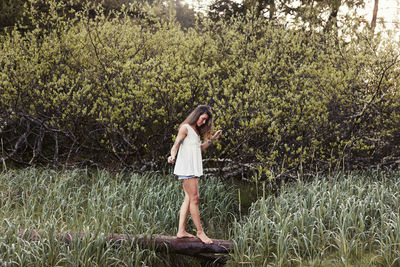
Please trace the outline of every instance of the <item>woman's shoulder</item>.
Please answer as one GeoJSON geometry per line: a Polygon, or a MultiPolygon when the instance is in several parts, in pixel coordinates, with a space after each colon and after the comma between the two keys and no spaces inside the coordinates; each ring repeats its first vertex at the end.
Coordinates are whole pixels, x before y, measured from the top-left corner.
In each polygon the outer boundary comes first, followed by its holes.
{"type": "Polygon", "coordinates": [[[188,124],[184,124],[180,126],[179,131],[180,132],[187,134],[188,132],[188,127],[190,127],[190,125],[188,124]]]}

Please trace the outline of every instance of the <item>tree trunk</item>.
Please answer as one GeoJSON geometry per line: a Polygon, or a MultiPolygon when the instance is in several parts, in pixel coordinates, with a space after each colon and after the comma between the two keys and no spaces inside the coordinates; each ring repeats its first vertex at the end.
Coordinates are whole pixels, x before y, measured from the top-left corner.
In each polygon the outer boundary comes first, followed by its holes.
{"type": "Polygon", "coordinates": [[[334,28],[335,28],[337,32],[337,16],[340,8],[342,4],[342,0],[335,0],[330,6],[331,11],[329,16],[324,30],[326,31],[324,32],[328,32],[330,31],[334,28]]]}
{"type": "MultiPolygon", "coordinates": [[[[171,236],[155,235],[140,235],[136,236],[125,234],[100,234],[99,237],[103,238],[107,241],[119,246],[133,242],[144,248],[153,248],[157,251],[190,256],[204,259],[224,264],[227,260],[226,255],[215,255],[218,254],[227,254],[233,250],[233,241],[225,240],[212,239],[214,243],[208,245],[203,243],[197,238],[184,238],[180,239],[171,236]]],[[[69,244],[75,240],[86,237],[89,234],[72,232],[56,232],[54,236],[56,240],[69,244]]],[[[24,230],[19,230],[19,237],[31,241],[37,241],[41,239],[42,234],[36,231],[24,230]]],[[[43,235],[45,239],[47,235],[43,235]]]]}
{"type": "Polygon", "coordinates": [[[376,26],[377,17],[378,9],[379,0],[375,0],[374,2],[373,17],[372,15],[371,26],[371,30],[374,31],[376,26]]]}
{"type": "Polygon", "coordinates": [[[276,8],[275,0],[271,0],[270,3],[269,18],[270,22],[271,21],[273,20],[275,16],[276,8]]]}

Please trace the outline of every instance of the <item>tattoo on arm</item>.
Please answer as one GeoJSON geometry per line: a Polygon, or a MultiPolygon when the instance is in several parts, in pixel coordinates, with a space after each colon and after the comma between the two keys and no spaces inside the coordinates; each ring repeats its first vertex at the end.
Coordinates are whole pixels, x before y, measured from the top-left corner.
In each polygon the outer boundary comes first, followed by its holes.
{"type": "Polygon", "coordinates": [[[184,140],[180,139],[177,139],[175,142],[175,144],[182,145],[184,140]]]}

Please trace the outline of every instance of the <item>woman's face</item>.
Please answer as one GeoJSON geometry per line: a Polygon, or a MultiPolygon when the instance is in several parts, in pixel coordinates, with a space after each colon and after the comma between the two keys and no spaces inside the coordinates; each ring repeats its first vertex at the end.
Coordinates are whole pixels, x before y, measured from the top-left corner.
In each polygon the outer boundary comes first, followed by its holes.
{"type": "Polygon", "coordinates": [[[207,121],[209,117],[207,113],[205,113],[201,115],[198,119],[196,123],[197,126],[199,127],[206,123],[206,121],[207,121]]]}

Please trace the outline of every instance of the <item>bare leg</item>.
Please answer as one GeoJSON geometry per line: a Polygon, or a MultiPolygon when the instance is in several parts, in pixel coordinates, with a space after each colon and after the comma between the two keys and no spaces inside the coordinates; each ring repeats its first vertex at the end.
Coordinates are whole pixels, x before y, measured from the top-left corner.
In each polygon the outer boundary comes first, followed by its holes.
{"type": "Polygon", "coordinates": [[[198,182],[198,178],[192,178],[183,181],[183,187],[185,192],[189,197],[189,208],[192,219],[196,227],[197,231],[197,236],[202,242],[206,244],[210,244],[213,243],[211,239],[205,234],[201,224],[199,210],[199,206],[198,208],[199,202],[198,182]]]}
{"type": "Polygon", "coordinates": [[[185,197],[180,210],[179,222],[178,229],[177,238],[186,238],[184,237],[194,238],[195,236],[186,232],[185,227],[189,210],[189,196],[185,191],[185,197]]]}

